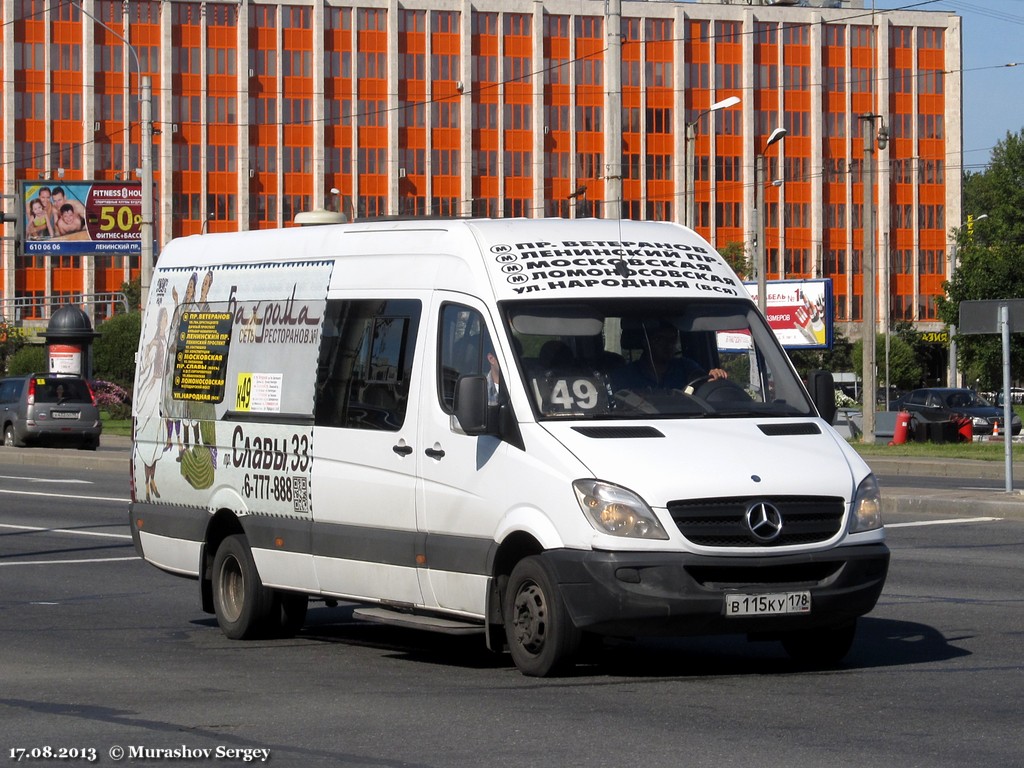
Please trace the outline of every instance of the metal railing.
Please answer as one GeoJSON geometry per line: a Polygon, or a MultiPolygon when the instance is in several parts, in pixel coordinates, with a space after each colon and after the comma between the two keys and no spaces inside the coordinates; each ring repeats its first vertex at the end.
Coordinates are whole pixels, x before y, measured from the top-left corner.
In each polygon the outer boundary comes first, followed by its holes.
{"type": "MultiPolygon", "coordinates": [[[[126,312],[131,311],[124,292],[102,292],[91,294],[70,294],[35,296],[28,296],[0,299],[0,319],[17,324],[25,321],[46,320],[61,306],[69,305],[105,307],[109,310],[99,316],[105,318],[114,314],[114,305],[120,304],[126,312]]],[[[93,312],[94,317],[98,313],[93,312]]]]}

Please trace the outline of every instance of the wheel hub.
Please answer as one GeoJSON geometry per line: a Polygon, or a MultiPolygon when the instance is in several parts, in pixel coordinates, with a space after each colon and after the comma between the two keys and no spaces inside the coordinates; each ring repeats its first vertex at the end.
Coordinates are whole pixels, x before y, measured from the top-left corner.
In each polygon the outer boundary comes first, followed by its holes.
{"type": "Polygon", "coordinates": [[[516,596],[514,607],[514,625],[516,632],[516,640],[523,648],[533,653],[537,653],[543,647],[546,635],[547,607],[543,591],[535,584],[530,583],[522,586],[516,596]]]}

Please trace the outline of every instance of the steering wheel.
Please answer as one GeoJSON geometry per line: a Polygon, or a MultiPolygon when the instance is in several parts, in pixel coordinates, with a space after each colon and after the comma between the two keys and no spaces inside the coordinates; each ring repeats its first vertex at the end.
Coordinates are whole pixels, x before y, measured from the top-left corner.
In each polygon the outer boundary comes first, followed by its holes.
{"type": "Polygon", "coordinates": [[[693,379],[686,384],[682,391],[688,395],[692,395],[705,384],[712,380],[712,376],[709,374],[703,374],[693,379]]]}
{"type": "Polygon", "coordinates": [[[696,378],[685,390],[690,393],[690,386],[696,386],[692,393],[694,397],[704,401],[712,406],[724,403],[751,402],[752,398],[741,385],[727,378],[715,378],[708,375],[696,378]]]}

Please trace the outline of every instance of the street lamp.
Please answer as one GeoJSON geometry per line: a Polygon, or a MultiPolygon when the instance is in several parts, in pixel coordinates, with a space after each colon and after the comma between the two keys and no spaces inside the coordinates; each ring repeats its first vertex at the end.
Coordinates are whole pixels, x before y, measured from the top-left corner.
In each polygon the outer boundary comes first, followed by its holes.
{"type": "Polygon", "coordinates": [[[786,128],[778,127],[772,131],[767,140],[762,151],[756,156],[755,171],[755,195],[754,212],[755,234],[755,256],[758,291],[758,306],[762,314],[767,318],[767,286],[766,271],[765,226],[766,215],[764,209],[765,163],[765,153],[769,147],[783,139],[787,133],[786,128]]]}
{"type": "Polygon", "coordinates": [[[330,192],[335,198],[336,207],[335,208],[336,211],[340,212],[341,208],[341,199],[340,197],[341,193],[339,189],[335,187],[330,188],[330,192]]]}
{"type": "Polygon", "coordinates": [[[712,104],[709,108],[699,113],[693,121],[686,123],[684,135],[686,164],[685,187],[685,226],[692,228],[695,226],[695,151],[696,129],[699,122],[704,115],[739,104],[741,100],[738,96],[731,96],[712,104]]]}

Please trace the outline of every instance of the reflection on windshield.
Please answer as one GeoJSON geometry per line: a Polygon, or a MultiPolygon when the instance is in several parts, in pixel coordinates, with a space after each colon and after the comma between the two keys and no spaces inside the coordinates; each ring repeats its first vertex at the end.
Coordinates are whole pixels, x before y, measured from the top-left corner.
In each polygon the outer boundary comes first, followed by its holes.
{"type": "Polygon", "coordinates": [[[751,303],[723,300],[638,301],[609,299],[570,303],[517,302],[506,306],[506,318],[518,357],[517,364],[539,419],[599,419],[657,417],[694,418],[813,415],[814,411],[783,352],[751,303]]]}

